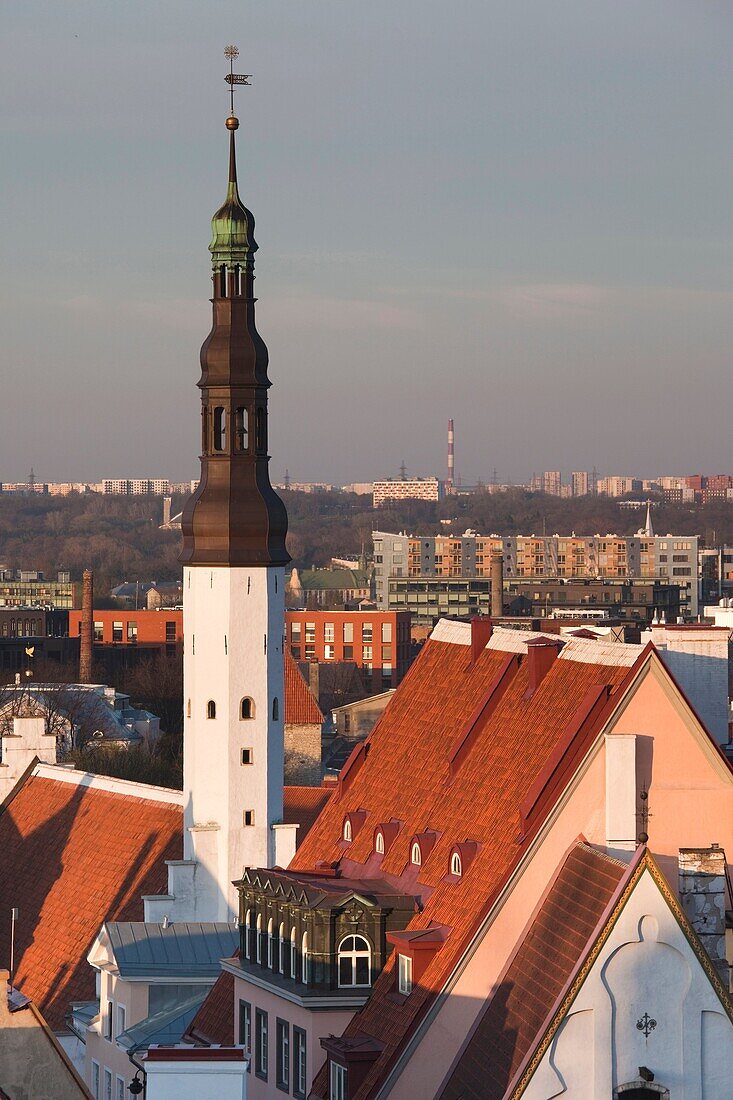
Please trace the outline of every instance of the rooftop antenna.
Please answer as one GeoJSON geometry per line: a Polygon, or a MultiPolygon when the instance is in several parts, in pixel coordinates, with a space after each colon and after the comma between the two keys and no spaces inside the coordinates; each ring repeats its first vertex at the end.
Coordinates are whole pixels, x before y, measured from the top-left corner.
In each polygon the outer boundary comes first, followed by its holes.
{"type": "Polygon", "coordinates": [[[234,116],[234,84],[250,86],[251,74],[235,74],[233,71],[233,63],[239,56],[239,49],[234,45],[228,45],[224,51],[224,56],[230,63],[230,71],[225,77],[226,82],[230,85],[230,116],[234,116]]]}
{"type": "Polygon", "coordinates": [[[286,468],[284,482],[284,486],[285,490],[290,490],[290,480],[289,469],[286,468]]]}
{"type": "Polygon", "coordinates": [[[33,488],[36,482],[36,478],[33,467],[31,467],[30,472],[28,476],[28,487],[33,488]]]}

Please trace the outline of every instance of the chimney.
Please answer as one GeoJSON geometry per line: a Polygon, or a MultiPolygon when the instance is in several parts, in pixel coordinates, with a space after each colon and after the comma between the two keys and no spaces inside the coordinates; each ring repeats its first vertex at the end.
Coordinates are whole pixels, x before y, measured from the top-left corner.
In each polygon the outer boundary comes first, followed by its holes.
{"type": "Polygon", "coordinates": [[[452,491],[454,484],[454,424],[453,419],[448,419],[448,441],[447,464],[447,475],[446,488],[452,491]]]}
{"type": "Polygon", "coordinates": [[[527,640],[527,652],[529,687],[529,695],[534,693],[552,666],[564,644],[560,639],[552,639],[544,637],[527,640]]]}
{"type": "Polygon", "coordinates": [[[79,677],[81,683],[92,683],[93,642],[93,572],[87,568],[83,573],[82,594],[82,607],[80,645],[80,656],[79,677]]]}
{"type": "Polygon", "coordinates": [[[485,648],[492,635],[493,630],[493,626],[491,618],[485,617],[476,617],[471,620],[471,667],[475,664],[478,658],[485,648]]]}
{"type": "Polygon", "coordinates": [[[502,616],[503,612],[503,550],[496,548],[491,551],[490,573],[491,585],[491,614],[493,618],[498,618],[502,616]]]}
{"type": "Polygon", "coordinates": [[[169,495],[163,498],[163,511],[162,516],[163,522],[163,526],[167,526],[170,524],[171,516],[172,499],[169,495]]]}
{"type": "Polygon", "coordinates": [[[706,950],[726,990],[729,990],[729,967],[726,957],[725,943],[726,929],[725,895],[726,885],[726,860],[724,850],[716,843],[707,848],[679,849],[679,893],[683,910],[706,950]]]}

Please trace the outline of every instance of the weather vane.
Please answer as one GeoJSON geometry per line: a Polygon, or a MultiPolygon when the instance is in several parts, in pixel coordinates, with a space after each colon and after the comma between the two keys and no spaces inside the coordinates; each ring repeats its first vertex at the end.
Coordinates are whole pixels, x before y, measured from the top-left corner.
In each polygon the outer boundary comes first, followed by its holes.
{"type": "Polygon", "coordinates": [[[234,118],[234,86],[238,84],[241,85],[250,85],[251,74],[246,75],[242,74],[234,74],[233,69],[234,62],[239,56],[239,51],[237,47],[233,45],[228,45],[224,51],[224,56],[229,60],[230,66],[230,71],[225,77],[226,82],[230,85],[230,114],[234,118]]]}

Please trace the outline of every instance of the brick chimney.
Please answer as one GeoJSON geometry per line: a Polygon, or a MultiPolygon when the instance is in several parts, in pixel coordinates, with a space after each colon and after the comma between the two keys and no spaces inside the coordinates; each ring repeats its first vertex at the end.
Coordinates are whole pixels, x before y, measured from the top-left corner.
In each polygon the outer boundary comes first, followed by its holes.
{"type": "Polygon", "coordinates": [[[725,910],[726,866],[725,851],[715,843],[708,848],[679,849],[679,892],[683,910],[706,950],[726,990],[729,990],[729,967],[726,957],[726,914],[725,910]]]}
{"type": "Polygon", "coordinates": [[[92,683],[93,647],[93,572],[87,568],[83,573],[82,594],[82,607],[81,624],[79,678],[81,683],[92,683]]]}
{"type": "Polygon", "coordinates": [[[530,696],[538,688],[545,676],[552,666],[564,644],[560,639],[552,639],[544,637],[527,640],[527,651],[529,690],[530,696]]]}
{"type": "Polygon", "coordinates": [[[475,664],[478,658],[485,648],[492,635],[493,629],[492,619],[484,617],[476,617],[471,620],[471,665],[475,664]]]}
{"type": "Polygon", "coordinates": [[[491,551],[490,564],[491,596],[491,614],[493,618],[498,618],[502,616],[503,612],[503,550],[496,548],[491,551]]]}

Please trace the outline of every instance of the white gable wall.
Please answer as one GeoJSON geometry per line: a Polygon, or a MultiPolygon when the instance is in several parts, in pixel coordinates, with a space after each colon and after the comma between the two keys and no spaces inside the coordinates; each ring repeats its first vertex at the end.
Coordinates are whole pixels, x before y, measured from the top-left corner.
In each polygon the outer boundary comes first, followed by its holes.
{"type": "Polygon", "coordinates": [[[610,1100],[618,1086],[638,1079],[640,1065],[651,1069],[657,1084],[666,1087],[674,1100],[730,1100],[733,1071],[733,1027],[709,978],[648,869],[644,871],[607,940],[590,969],[575,1000],[523,1095],[528,1100],[549,1100],[556,1097],[590,1100],[610,1100]],[[647,1035],[637,1025],[646,1018],[656,1022],[647,1035]]]}

